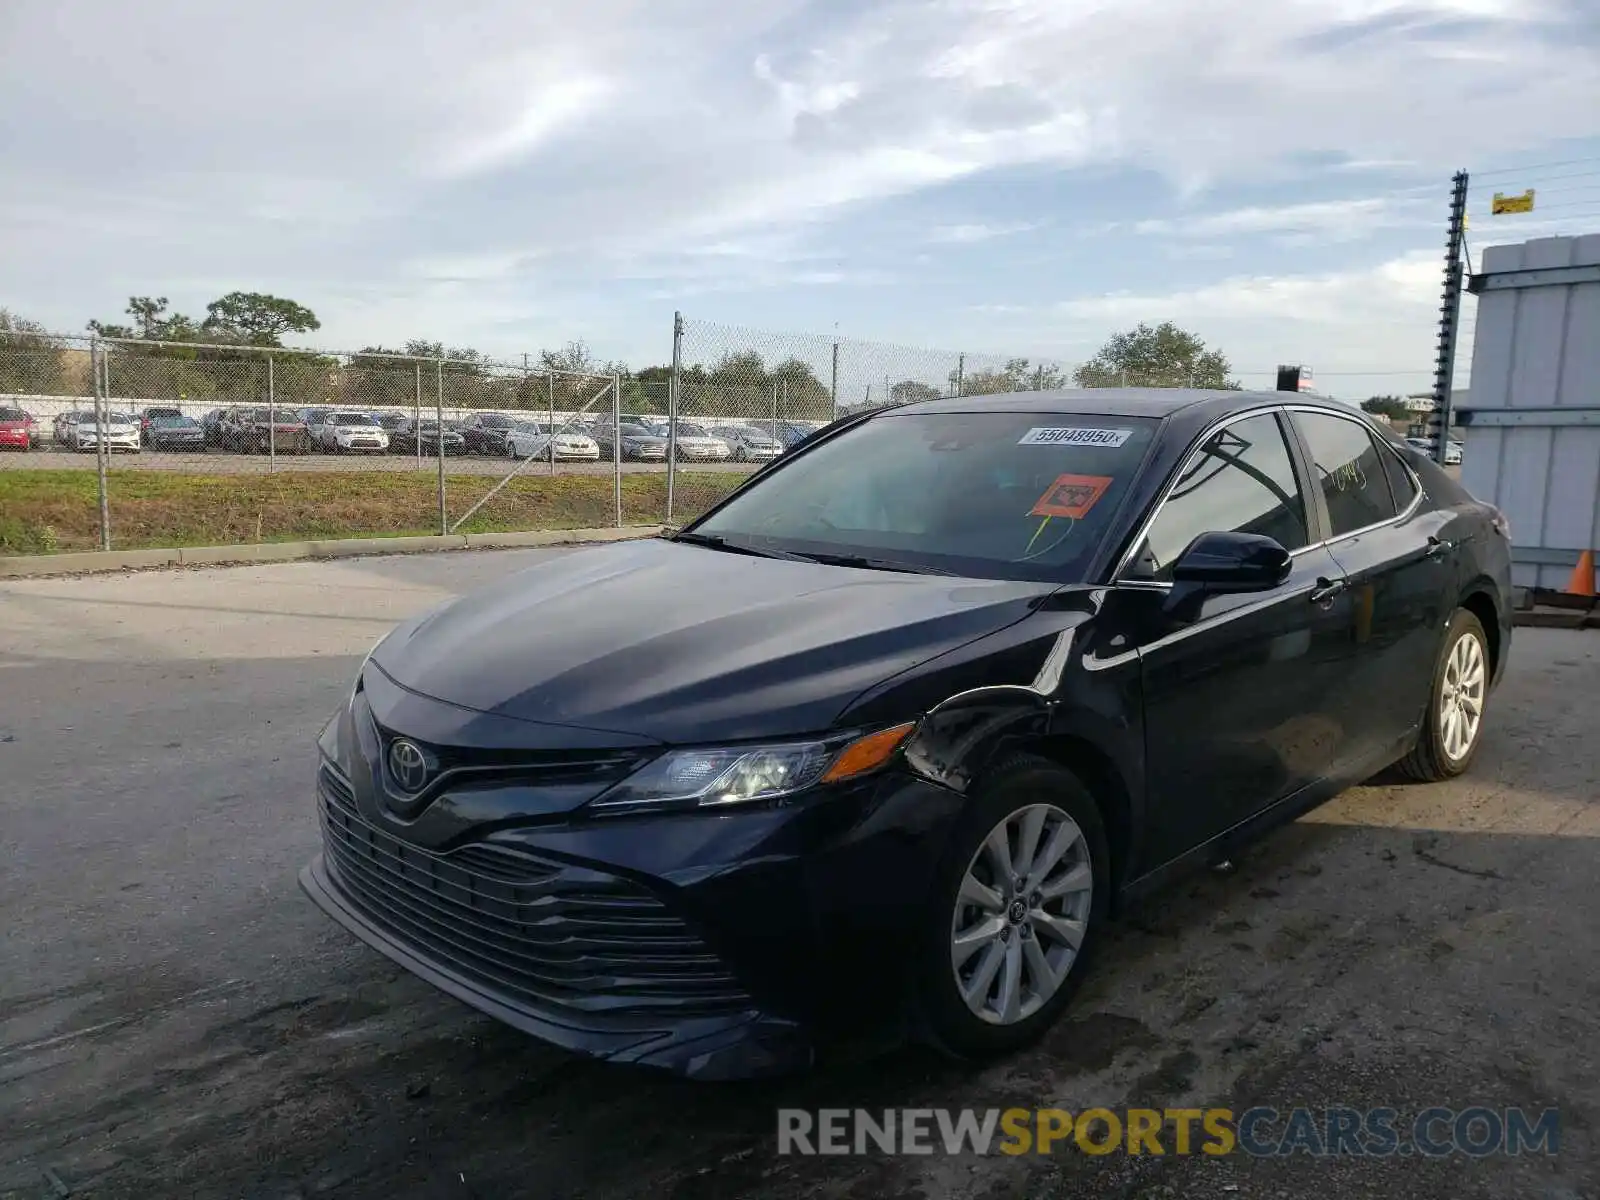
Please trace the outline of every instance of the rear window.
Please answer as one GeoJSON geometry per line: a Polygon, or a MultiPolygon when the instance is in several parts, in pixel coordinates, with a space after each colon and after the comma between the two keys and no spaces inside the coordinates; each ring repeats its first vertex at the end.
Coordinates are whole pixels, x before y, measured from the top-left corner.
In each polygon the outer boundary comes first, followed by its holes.
{"type": "Polygon", "coordinates": [[[25,412],[22,410],[14,408],[0,408],[0,421],[5,421],[9,422],[22,421],[27,419],[25,412]]]}
{"type": "Polygon", "coordinates": [[[1077,581],[1083,578],[1153,438],[1158,422],[1148,418],[989,412],[957,414],[918,413],[878,417],[809,450],[763,478],[696,527],[695,531],[771,551],[856,555],[980,577],[1077,581]]]}

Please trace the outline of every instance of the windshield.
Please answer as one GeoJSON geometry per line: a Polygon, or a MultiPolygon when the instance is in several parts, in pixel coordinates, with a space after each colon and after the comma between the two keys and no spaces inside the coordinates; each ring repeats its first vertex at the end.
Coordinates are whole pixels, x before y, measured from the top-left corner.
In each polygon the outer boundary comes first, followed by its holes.
{"type": "Polygon", "coordinates": [[[291,413],[280,410],[276,411],[266,407],[247,409],[243,415],[246,420],[263,423],[274,422],[278,424],[293,424],[298,423],[298,418],[291,413]]]}
{"type": "Polygon", "coordinates": [[[17,422],[26,420],[27,416],[22,410],[13,408],[0,408],[0,421],[13,422],[17,422]]]}
{"type": "Polygon", "coordinates": [[[368,414],[353,412],[338,412],[328,418],[328,423],[338,426],[373,426],[378,423],[368,414]]]}
{"type": "Polygon", "coordinates": [[[508,417],[502,415],[484,414],[479,417],[481,425],[486,428],[504,429],[512,427],[513,421],[508,417]]]}
{"type": "Polygon", "coordinates": [[[677,436],[682,437],[699,437],[701,438],[709,436],[704,429],[696,425],[685,423],[679,423],[677,426],[677,436]]]}
{"type": "Polygon", "coordinates": [[[812,449],[762,479],[696,526],[692,532],[765,551],[864,557],[979,577],[1080,582],[1155,433],[1157,420],[1145,418],[990,412],[986,413],[889,415],[873,419],[812,449]]]}
{"type": "Polygon", "coordinates": [[[193,426],[198,424],[190,418],[180,415],[163,415],[151,417],[151,425],[158,427],[182,427],[193,426]]]}

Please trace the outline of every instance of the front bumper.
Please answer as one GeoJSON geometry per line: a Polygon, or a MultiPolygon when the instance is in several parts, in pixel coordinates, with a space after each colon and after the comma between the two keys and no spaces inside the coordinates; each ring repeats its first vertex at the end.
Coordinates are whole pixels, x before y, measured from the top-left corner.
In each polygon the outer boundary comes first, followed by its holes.
{"type": "MultiPolygon", "coordinates": [[[[428,821],[390,822],[347,781],[328,780],[326,765],[319,786],[325,849],[299,876],[304,891],[328,916],[417,976],[496,1019],[568,1050],[615,1062],[647,1065],[698,1080],[749,1078],[804,1070],[825,1041],[898,1032],[920,916],[959,797],[935,785],[897,772],[862,781],[819,799],[738,813],[594,819],[577,816],[506,828],[505,810],[529,789],[506,789],[504,803],[479,791],[461,803],[475,813],[496,812],[480,831],[443,813],[449,849],[420,847],[399,835],[428,821]],[[505,871],[482,874],[471,863],[485,854],[537,863],[541,878],[520,880],[508,896],[505,871]],[[641,959],[637,951],[646,930],[666,940],[641,959]],[[552,938],[567,949],[553,958],[552,938]]],[[[432,803],[450,809],[449,792],[432,803]]]]}

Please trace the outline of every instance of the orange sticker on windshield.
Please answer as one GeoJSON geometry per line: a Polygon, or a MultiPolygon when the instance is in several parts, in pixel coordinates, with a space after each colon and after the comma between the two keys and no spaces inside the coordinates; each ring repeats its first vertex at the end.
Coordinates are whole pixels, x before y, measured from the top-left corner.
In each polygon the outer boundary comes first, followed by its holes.
{"type": "Polygon", "coordinates": [[[1088,513],[1114,481],[1112,477],[1106,477],[1063,474],[1056,479],[1030,510],[1031,516],[1079,519],[1088,513]]]}

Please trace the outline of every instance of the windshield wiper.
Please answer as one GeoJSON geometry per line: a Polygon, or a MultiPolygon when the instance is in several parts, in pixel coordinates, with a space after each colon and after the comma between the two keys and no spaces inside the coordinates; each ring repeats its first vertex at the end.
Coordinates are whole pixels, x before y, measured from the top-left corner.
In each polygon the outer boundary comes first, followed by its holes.
{"type": "Polygon", "coordinates": [[[935,567],[895,560],[859,555],[819,553],[796,554],[795,557],[827,565],[907,573],[949,576],[957,576],[956,572],[935,567]]]}
{"type": "Polygon", "coordinates": [[[758,548],[747,544],[731,542],[721,535],[708,535],[692,531],[673,534],[668,540],[701,546],[722,551],[760,557],[797,561],[803,560],[803,556],[781,551],[758,548]]]}

